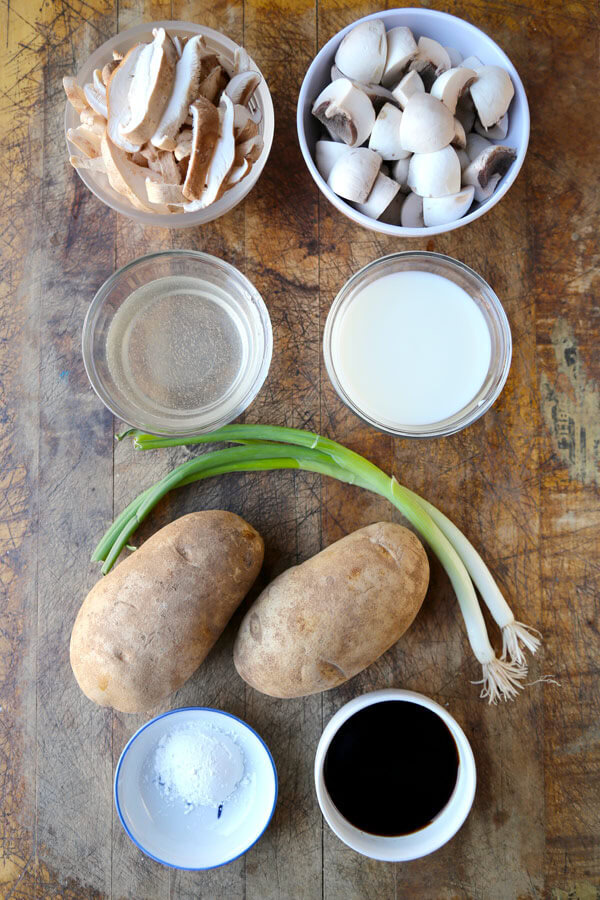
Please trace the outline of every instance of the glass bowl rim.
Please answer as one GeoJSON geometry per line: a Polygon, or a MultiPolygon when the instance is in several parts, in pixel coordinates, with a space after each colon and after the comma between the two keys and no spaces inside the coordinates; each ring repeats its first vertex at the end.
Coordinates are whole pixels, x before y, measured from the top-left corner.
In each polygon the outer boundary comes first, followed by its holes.
{"type": "MultiPolygon", "coordinates": [[[[338,292],[332,303],[326,319],[323,336],[323,355],[328,376],[339,398],[359,419],[377,430],[397,437],[414,439],[444,437],[454,434],[471,425],[487,412],[500,396],[507,380],[512,358],[512,337],[508,318],[500,300],[486,280],[468,265],[447,255],[433,251],[409,250],[393,252],[373,260],[351,275],[338,292]],[[382,424],[359,408],[345,391],[337,375],[333,361],[332,342],[334,324],[357,283],[361,281],[369,271],[389,261],[408,258],[419,260],[432,259],[440,262],[448,268],[458,270],[477,283],[485,292],[504,343],[503,350],[493,368],[495,375],[494,384],[467,416],[461,416],[465,407],[446,419],[443,426],[438,422],[413,427],[410,431],[406,425],[394,428],[382,424]]],[[[469,403],[481,396],[479,391],[469,403]]]]}
{"type": "Polygon", "coordinates": [[[116,270],[103,282],[90,303],[84,320],[82,332],[82,356],[87,376],[93,390],[108,410],[115,416],[130,426],[155,435],[174,438],[209,432],[231,422],[251,404],[264,384],[271,364],[273,345],[272,325],[268,309],[261,294],[248,277],[232,264],[212,254],[197,250],[183,249],[169,249],[150,253],[137,257],[116,270]],[[243,397],[233,408],[232,413],[216,417],[209,427],[197,426],[186,428],[165,427],[151,431],[145,426],[131,421],[96,374],[96,355],[94,349],[94,334],[98,315],[118,279],[127,272],[151,260],[164,257],[187,258],[218,265],[240,282],[255,300],[264,338],[264,346],[261,361],[255,376],[243,397]]]}

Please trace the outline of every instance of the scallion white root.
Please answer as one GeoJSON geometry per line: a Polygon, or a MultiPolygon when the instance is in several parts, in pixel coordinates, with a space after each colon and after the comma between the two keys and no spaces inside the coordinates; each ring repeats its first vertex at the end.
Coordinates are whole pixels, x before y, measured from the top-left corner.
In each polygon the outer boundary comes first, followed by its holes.
{"type": "Polygon", "coordinates": [[[535,629],[516,621],[513,613],[497,585],[487,566],[473,546],[453,522],[431,504],[414,493],[414,497],[428,513],[455,548],[481,595],[492,616],[502,631],[503,645],[501,658],[521,666],[527,664],[523,650],[527,649],[534,655],[541,645],[541,634],[535,629]]]}
{"type": "Polygon", "coordinates": [[[471,683],[483,685],[480,695],[481,699],[488,699],[489,704],[495,704],[500,700],[513,700],[524,686],[523,682],[527,674],[527,666],[500,659],[495,657],[488,662],[483,664],[483,679],[471,683]]]}

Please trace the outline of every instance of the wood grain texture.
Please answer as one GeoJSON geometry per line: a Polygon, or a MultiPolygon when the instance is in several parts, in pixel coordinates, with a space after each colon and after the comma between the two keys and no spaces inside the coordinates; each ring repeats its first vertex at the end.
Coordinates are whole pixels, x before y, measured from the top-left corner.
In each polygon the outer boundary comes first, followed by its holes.
{"type": "MultiPolygon", "coordinates": [[[[600,544],[600,381],[597,231],[598,9],[592,2],[448,0],[444,8],[482,27],[509,53],[524,80],[532,112],[532,141],[522,173],[501,204],[474,225],[427,241],[395,241],[356,227],[321,198],[302,161],[295,133],[295,103],[303,76],[316,50],[340,28],[379,7],[366,0],[0,0],[0,184],[2,189],[0,287],[0,898],[85,898],[281,900],[514,900],[596,900],[600,896],[598,563],[600,544]],[[451,588],[437,564],[422,612],[403,640],[363,674],[326,695],[282,702],[246,688],[232,666],[231,651],[241,609],[197,674],[159,709],[192,704],[213,705],[242,716],[262,734],[273,751],[280,778],[280,798],[271,828],[245,857],[222,869],[204,873],[171,872],[143,856],[127,839],[112,808],[112,776],[121,748],[146,718],[98,710],[80,693],[68,667],[68,638],[79,605],[98,573],[87,561],[98,535],[133,496],[190,454],[185,449],[141,454],[112,440],[119,429],[90,390],[80,356],[81,325],[90,299],[111,271],[145,252],[173,247],[202,249],[230,261],[248,275],[266,300],[275,330],[273,363],[266,384],[244,418],[319,430],[364,454],[445,510],[479,547],[517,614],[545,632],[544,652],[532,667],[532,679],[554,672],[562,687],[534,683],[514,704],[490,709],[477,699],[476,672],[451,588]],[[75,72],[91,50],[117,31],[143,21],[174,18],[200,21],[244,43],[267,77],[277,111],[274,149],[258,184],[242,206],[200,230],[143,229],[109,211],[90,195],[65,160],[61,76],[75,72]],[[457,257],[481,272],[500,296],[511,322],[515,349],[510,377],[500,400],[483,419],[459,435],[429,443],[394,440],[363,425],[342,405],[326,378],[319,345],[330,303],[346,279],[362,265],[393,250],[427,248],[457,257]],[[480,778],[475,806],[461,833],[433,857],[405,865],[375,863],[348,850],[322,822],[311,781],[314,752],[324,724],[345,701],[367,690],[392,685],[421,690],[449,707],[473,743],[480,778]]],[[[167,497],[139,532],[140,541],[174,517],[199,508],[225,508],[241,514],[262,532],[267,546],[265,568],[250,598],[276,574],[349,532],[379,518],[400,518],[382,499],[305,473],[218,478],[167,497]]]]}

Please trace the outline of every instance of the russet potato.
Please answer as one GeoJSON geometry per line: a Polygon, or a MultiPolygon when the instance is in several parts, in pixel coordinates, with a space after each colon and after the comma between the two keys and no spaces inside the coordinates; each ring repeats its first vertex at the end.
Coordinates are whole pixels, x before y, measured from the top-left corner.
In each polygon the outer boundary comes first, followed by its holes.
{"type": "Polygon", "coordinates": [[[150,709],[183,684],[204,660],[254,581],[262,565],[264,550],[262,538],[246,521],[231,512],[215,510],[196,512],[182,517],[160,530],[93,587],[81,606],[72,631],[70,654],[72,669],[83,692],[96,703],[125,712],[138,712],[150,709]]]}
{"type": "Polygon", "coordinates": [[[397,524],[382,522],[361,529],[345,537],[305,562],[284,572],[263,591],[246,613],[236,639],[233,658],[238,672],[247,683],[263,693],[280,698],[303,696],[338,686],[371,664],[395,643],[409,627],[421,607],[429,583],[429,565],[423,546],[412,532],[397,524]]]}

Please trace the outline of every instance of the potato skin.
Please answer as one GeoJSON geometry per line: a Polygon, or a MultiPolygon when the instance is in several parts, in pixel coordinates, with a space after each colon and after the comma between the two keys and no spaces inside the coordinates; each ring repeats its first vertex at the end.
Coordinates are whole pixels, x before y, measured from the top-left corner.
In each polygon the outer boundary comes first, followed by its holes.
{"type": "Polygon", "coordinates": [[[381,522],[363,528],[343,538],[307,561],[282,573],[260,594],[243,619],[234,647],[234,662],[239,675],[255,689],[274,697],[289,698],[320,692],[340,685],[371,664],[396,642],[412,623],[422,604],[429,583],[429,565],[423,546],[412,532],[398,524],[381,522]]]}
{"type": "Polygon", "coordinates": [[[73,628],[70,647],[71,666],[82,691],[96,703],[125,712],[147,711],[182,685],[203,661],[258,575],[264,557],[264,543],[257,531],[240,517],[230,512],[216,510],[196,512],[182,517],[157,532],[134,553],[94,586],[82,604],[73,628]]]}

